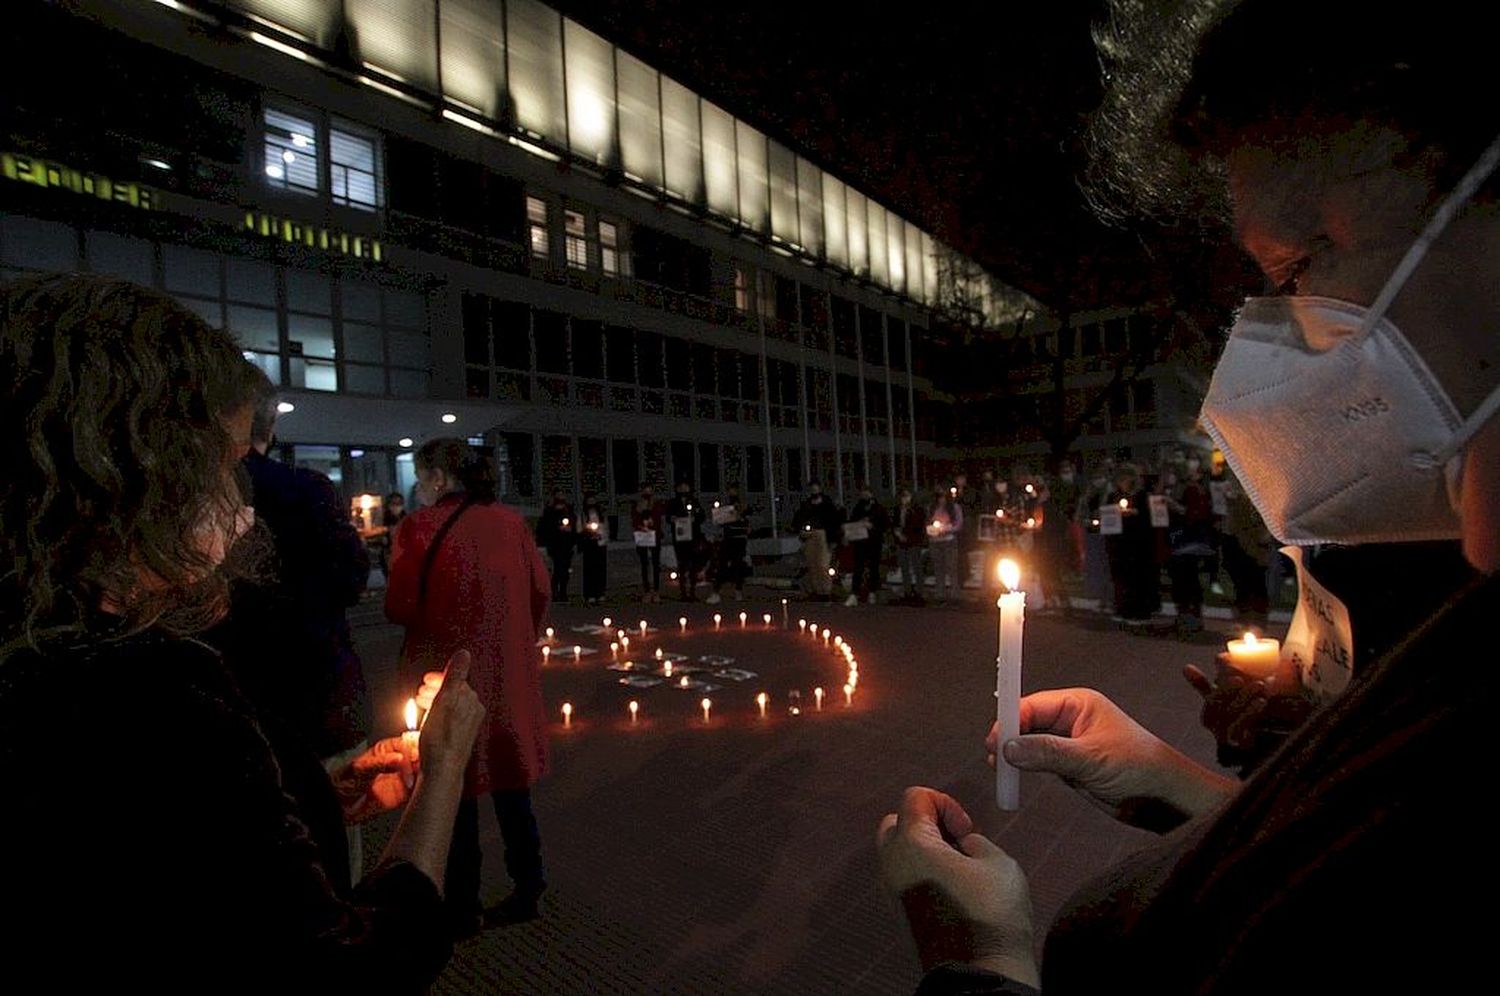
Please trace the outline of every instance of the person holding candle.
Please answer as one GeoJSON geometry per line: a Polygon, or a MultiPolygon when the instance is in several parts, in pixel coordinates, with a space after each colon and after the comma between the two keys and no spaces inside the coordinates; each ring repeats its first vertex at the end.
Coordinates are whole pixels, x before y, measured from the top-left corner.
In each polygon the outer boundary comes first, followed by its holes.
{"type": "Polygon", "coordinates": [[[807,496],[793,516],[793,529],[802,541],[803,566],[802,585],[812,601],[826,601],[831,597],[832,581],[828,573],[841,524],[837,510],[824,493],[819,482],[811,482],[807,496]]]}
{"type": "Polygon", "coordinates": [[[886,879],[904,898],[928,975],[922,993],[1094,993],[1124,989],[1168,993],[1463,991],[1489,967],[1490,923],[1470,906],[1497,876],[1488,816],[1496,674],[1475,650],[1488,645],[1500,599],[1500,350],[1492,319],[1500,309],[1499,126],[1471,102],[1489,87],[1488,40],[1469,31],[1469,7],[1440,0],[1403,19],[1379,18],[1352,1],[1244,0],[1236,5],[1118,6],[1100,31],[1108,82],[1099,146],[1127,167],[1111,175],[1156,195],[1171,191],[1198,209],[1227,202],[1236,234],[1282,296],[1251,300],[1239,314],[1201,415],[1273,535],[1295,546],[1459,539],[1476,574],[1317,711],[1243,784],[1183,759],[1094,690],[1041,691],[1023,699],[1018,727],[990,740],[1017,767],[1056,773],[1116,816],[1173,832],[1083,889],[1057,918],[1036,963],[1025,876],[1008,856],[975,834],[961,807],[937,791],[915,788],[880,829],[886,879]]]}
{"type": "Polygon", "coordinates": [[[744,582],[750,571],[747,552],[750,527],[748,508],[737,487],[731,487],[726,494],[723,505],[730,510],[733,515],[719,524],[721,536],[717,551],[717,557],[713,580],[713,589],[706,601],[710,604],[718,604],[721,600],[720,590],[725,583],[733,584],[735,601],[742,601],[744,596],[744,582]]]}
{"type": "Polygon", "coordinates": [[[699,552],[704,543],[703,526],[705,511],[693,492],[690,482],[683,480],[678,482],[673,501],[666,507],[665,520],[672,539],[676,559],[680,598],[684,601],[694,601],[699,565],[699,552]]]}
{"type": "Polygon", "coordinates": [[[929,540],[935,576],[935,601],[941,604],[962,599],[962,580],[959,576],[958,540],[962,529],[964,512],[953,496],[954,489],[938,487],[934,492],[934,503],[930,512],[931,519],[926,529],[929,540]]]}
{"type": "Polygon", "coordinates": [[[608,522],[603,505],[598,495],[591,494],[586,498],[582,515],[583,519],[577,543],[583,558],[583,593],[586,604],[597,605],[601,603],[606,589],[608,540],[608,522]]]}
{"type": "Polygon", "coordinates": [[[890,518],[896,524],[895,539],[903,587],[901,601],[906,604],[923,605],[922,588],[926,576],[923,561],[924,551],[927,545],[927,509],[914,499],[910,488],[902,487],[898,497],[898,502],[890,518]]]}
{"type": "MultiPolygon", "coordinates": [[[[483,708],[462,681],[432,705],[420,759],[404,755],[399,736],[381,740],[328,778],[313,749],[266,738],[255,709],[215,651],[194,638],[228,610],[230,578],[258,576],[253,521],[237,480],[260,384],[233,339],[159,292],[100,277],[70,275],[12,281],[0,289],[0,413],[11,428],[0,485],[0,557],[13,568],[0,577],[0,759],[5,764],[7,817],[0,838],[12,859],[5,896],[16,912],[4,939],[7,953],[52,951],[87,932],[87,956],[57,959],[47,966],[51,986],[75,991],[108,991],[140,984],[159,990],[425,989],[445,963],[451,946],[439,923],[441,879],[467,758],[483,708]],[[338,886],[328,846],[342,846],[342,825],[405,806],[383,855],[351,891],[338,886]],[[101,838],[100,814],[130,814],[101,838]],[[292,770],[300,774],[297,798],[287,793],[292,770]],[[116,915],[96,916],[102,900],[116,915]],[[102,838],[110,853],[95,860],[102,838]]],[[[465,674],[468,655],[454,656],[452,673],[465,674]]]]}
{"type": "Polygon", "coordinates": [[[632,527],[636,551],[640,566],[642,585],[642,601],[647,603],[660,602],[660,583],[661,575],[660,556],[665,509],[661,503],[655,500],[653,488],[648,484],[643,486],[640,495],[632,504],[632,527]]]}
{"type": "Polygon", "coordinates": [[[579,541],[579,525],[576,513],[561,488],[554,490],[551,501],[543,510],[536,528],[536,543],[547,551],[552,564],[551,581],[551,599],[557,605],[567,604],[572,558],[579,541]]]}
{"type": "Polygon", "coordinates": [[[487,709],[486,720],[466,773],[463,802],[454,829],[444,889],[447,920],[456,937],[475,933],[486,920],[480,901],[479,798],[488,795],[498,818],[513,892],[488,914],[491,921],[507,922],[535,917],[545,884],[540,842],[530,791],[547,770],[550,715],[543,703],[536,639],[548,609],[548,574],[521,515],[499,503],[492,459],[460,439],[434,439],[420,447],[413,458],[424,508],[406,518],[398,532],[385,605],[387,617],[407,628],[400,673],[406,687],[420,686],[461,643],[474,654],[469,680],[487,709]]]}

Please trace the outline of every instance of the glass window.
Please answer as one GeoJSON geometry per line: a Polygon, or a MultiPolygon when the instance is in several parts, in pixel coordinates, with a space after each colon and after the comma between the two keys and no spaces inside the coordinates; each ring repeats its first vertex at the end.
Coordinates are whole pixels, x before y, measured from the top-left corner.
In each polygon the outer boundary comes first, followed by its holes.
{"type": "Polygon", "coordinates": [[[721,397],[730,398],[740,398],[739,375],[739,352],[732,350],[718,350],[718,392],[721,397]]]}
{"type": "Polygon", "coordinates": [[[426,370],[430,364],[430,341],[424,333],[391,328],[387,332],[389,352],[389,361],[392,365],[416,368],[426,370]]]}
{"type": "Polygon", "coordinates": [[[671,468],[673,484],[684,481],[690,482],[694,481],[695,446],[692,442],[674,441],[671,445],[671,468]]]}
{"type": "Polygon", "coordinates": [[[823,212],[822,177],[820,170],[798,156],[796,163],[800,236],[800,244],[812,255],[822,257],[825,247],[824,238],[825,234],[823,212]]]}
{"type": "Polygon", "coordinates": [[[564,314],[539,309],[534,312],[534,325],[538,370],[547,373],[565,374],[569,372],[568,365],[567,320],[564,314]]]}
{"type": "Polygon", "coordinates": [[[342,467],[339,446],[320,446],[299,444],[294,447],[294,463],[296,467],[310,469],[325,474],[336,485],[342,483],[342,467]]]}
{"type": "Polygon", "coordinates": [[[639,474],[637,444],[635,440],[618,439],[611,442],[611,446],[613,489],[616,496],[633,495],[639,489],[639,474]]]}
{"type": "Polygon", "coordinates": [[[385,361],[382,329],[378,326],[355,322],[345,321],[343,327],[344,358],[348,360],[376,363],[381,363],[385,361]]]}
{"type": "Polygon", "coordinates": [[[791,151],[773,140],[769,145],[769,156],[768,161],[772,234],[788,242],[800,243],[800,232],[797,208],[796,157],[791,151]]]}
{"type": "Polygon", "coordinates": [[[696,394],[710,395],[715,393],[715,353],[714,348],[694,342],[691,347],[694,382],[693,389],[696,394]]]}
{"type": "Polygon", "coordinates": [[[273,384],[279,385],[281,381],[281,361],[279,355],[253,352],[246,352],[244,355],[247,360],[263,371],[273,384]]]}
{"type": "Polygon", "coordinates": [[[665,185],[668,193],[695,203],[704,203],[703,172],[704,159],[698,96],[677,82],[663,76],[661,82],[665,185]]]}
{"type": "Polygon", "coordinates": [[[822,197],[825,243],[828,260],[839,266],[849,267],[849,251],[845,187],[843,183],[826,172],[822,176],[822,197]]]}
{"type": "Polygon", "coordinates": [[[379,168],[379,152],[376,138],[370,135],[356,132],[343,123],[335,123],[329,132],[330,190],[334,203],[371,211],[383,206],[383,194],[379,168]]]}
{"type": "Polygon", "coordinates": [[[707,204],[710,209],[726,217],[733,218],[739,215],[739,206],[736,179],[735,121],[728,113],[705,100],[701,103],[704,176],[707,204]]]}
{"type": "MultiPolygon", "coordinates": [[[[461,299],[461,320],[464,342],[465,362],[486,366],[490,365],[490,331],[489,327],[490,299],[484,295],[464,293],[461,299]]],[[[346,333],[346,347],[348,341],[346,333]]]]}
{"type": "Polygon", "coordinates": [[[758,232],[767,233],[770,219],[768,181],[767,140],[765,135],[741,121],[735,121],[739,176],[738,188],[739,200],[739,217],[746,226],[758,232]]]}
{"type": "Polygon", "coordinates": [[[657,71],[622,51],[615,50],[621,154],[626,175],[655,187],[663,185],[661,114],[657,71]]]}
{"type": "Polygon", "coordinates": [[[90,231],[87,235],[87,249],[89,271],[118,277],[148,286],[153,284],[152,246],[149,242],[115,235],[111,233],[90,231]]]}
{"type": "Polygon", "coordinates": [[[870,272],[869,249],[867,238],[867,202],[864,195],[852,188],[846,188],[846,211],[849,269],[857,275],[866,275],[870,272]]]}
{"type": "Polygon", "coordinates": [[[380,294],[377,286],[349,281],[342,284],[342,305],[343,315],[346,320],[352,320],[375,322],[380,321],[380,294]]]}
{"type": "Polygon", "coordinates": [[[788,491],[795,492],[801,491],[803,487],[803,458],[801,448],[792,447],[785,450],[786,462],[786,479],[788,491]]]}
{"type": "Polygon", "coordinates": [[[410,370],[393,368],[389,371],[390,379],[390,392],[393,396],[422,399],[429,396],[429,376],[426,370],[410,370]]]}
{"type": "Polygon", "coordinates": [[[531,367],[530,308],[525,303],[511,302],[494,302],[492,324],[496,365],[512,369],[529,371],[531,367]]]}
{"type": "Polygon", "coordinates": [[[322,391],[336,391],[338,387],[336,366],[331,360],[307,359],[295,354],[290,359],[290,386],[322,391]]]}
{"type": "Polygon", "coordinates": [[[442,0],[439,6],[441,77],[445,95],[468,104],[485,116],[498,119],[505,88],[505,60],[503,26],[500,17],[500,5],[490,0],[442,0]]]}
{"type": "Polygon", "coordinates": [[[684,340],[674,337],[665,338],[665,362],[668,387],[675,390],[689,390],[691,386],[691,371],[689,353],[689,344],[684,340]]]}
{"type": "Polygon", "coordinates": [[[619,275],[620,259],[618,240],[618,229],[614,223],[601,220],[598,225],[601,256],[601,268],[606,275],[619,275]]]}
{"type": "Polygon", "coordinates": [[[268,107],[264,111],[264,172],[267,183],[276,188],[307,194],[315,194],[320,190],[317,135],[314,121],[268,107]]]}
{"type": "Polygon", "coordinates": [[[766,474],[765,451],[763,447],[753,445],[746,448],[746,465],[745,472],[746,490],[750,492],[766,492],[766,474]]]}
{"type": "Polygon", "coordinates": [[[616,88],[614,51],[610,43],[571,20],[564,18],[564,40],[569,147],[576,155],[597,165],[613,164],[617,154],[616,127],[616,88]]]}
{"type": "Polygon", "coordinates": [[[886,234],[886,220],[887,214],[884,208],[872,200],[866,199],[866,231],[868,239],[869,259],[869,273],[872,280],[884,286],[889,286],[889,258],[886,234]]]}
{"type": "Polygon", "coordinates": [[[426,303],[423,294],[410,292],[386,289],[383,294],[385,319],[388,324],[426,330],[426,303]]]}
{"type": "Polygon", "coordinates": [[[606,331],[607,365],[607,375],[609,380],[615,383],[631,384],[635,383],[635,363],[633,333],[631,329],[617,326],[610,326],[606,331]]]}
{"type": "Polygon", "coordinates": [[[889,365],[892,369],[904,371],[907,367],[906,358],[906,325],[902,320],[891,316],[887,316],[887,356],[889,365]]]}
{"type": "Polygon", "coordinates": [[[521,497],[534,497],[536,493],[535,456],[535,437],[529,433],[503,433],[498,449],[501,492],[521,497]]]}
{"type": "Polygon", "coordinates": [[[748,310],[748,292],[747,277],[744,267],[736,266],[734,270],[734,290],[735,308],[743,313],[748,310]]]}
{"type": "Polygon", "coordinates": [[[276,311],[269,309],[255,308],[231,304],[227,310],[226,328],[233,336],[238,344],[247,349],[273,353],[280,352],[280,343],[276,311]]]}
{"type": "Polygon", "coordinates": [[[289,353],[306,357],[330,359],[335,358],[335,351],[331,320],[291,314],[287,316],[289,353]]]}
{"type": "MultiPolygon", "coordinates": [[[[181,246],[163,245],[165,285],[168,290],[215,298],[220,298],[220,258],[214,254],[181,246]]],[[[8,227],[15,219],[6,219],[8,227]]]]}
{"type": "Polygon", "coordinates": [[[320,315],[331,315],[331,285],[327,276],[304,270],[286,269],[287,304],[291,310],[320,315]]]}
{"type": "Polygon", "coordinates": [[[720,448],[718,444],[708,443],[699,443],[699,468],[700,472],[699,491],[703,493],[711,493],[716,492],[721,488],[720,467],[720,448]]]}
{"type": "Polygon", "coordinates": [[[586,221],[582,213],[566,209],[564,214],[565,249],[567,266],[579,269],[587,269],[587,252],[586,221]]]}
{"type": "Polygon", "coordinates": [[[603,336],[603,327],[601,322],[574,318],[571,325],[573,372],[575,376],[593,378],[604,378],[603,336]]]}
{"type": "Polygon", "coordinates": [[[550,255],[550,245],[548,227],[548,204],[540,198],[529,196],[526,199],[530,249],[538,257],[546,257],[550,255]]]}
{"type": "MultiPolygon", "coordinates": [[[[67,225],[14,215],[0,216],[0,245],[5,263],[29,269],[60,271],[75,271],[78,267],[78,244],[76,230],[67,225]]],[[[169,280],[168,289],[196,292],[196,287],[176,287],[169,280]]],[[[212,290],[205,293],[218,294],[216,274],[212,290]]]]}
{"type": "Polygon", "coordinates": [[[386,372],[384,367],[346,364],[344,369],[345,375],[345,390],[352,393],[375,395],[386,395],[386,372]]]}
{"type": "Polygon", "coordinates": [[[664,387],[663,339],[658,333],[640,330],[637,334],[638,362],[638,371],[639,383],[648,387],[664,387]]]}
{"type": "Polygon", "coordinates": [[[516,120],[522,127],[560,144],[565,140],[566,119],[562,41],[562,25],[560,15],[536,0],[511,0],[506,4],[507,24],[507,43],[510,91],[514,100],[516,120]]]}
{"type": "Polygon", "coordinates": [[[225,259],[226,267],[226,291],[229,299],[265,306],[273,305],[276,301],[275,268],[269,263],[232,257],[225,259]]]}

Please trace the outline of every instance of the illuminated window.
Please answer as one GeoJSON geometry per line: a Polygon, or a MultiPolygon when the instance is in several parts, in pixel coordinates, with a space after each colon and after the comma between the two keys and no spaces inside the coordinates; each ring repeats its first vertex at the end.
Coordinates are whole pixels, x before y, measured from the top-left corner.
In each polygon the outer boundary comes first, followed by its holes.
{"type": "Polygon", "coordinates": [[[542,199],[528,196],[526,200],[530,247],[534,255],[544,258],[550,256],[550,242],[548,230],[548,205],[542,199]]]}
{"type": "Polygon", "coordinates": [[[329,138],[330,188],[334,203],[365,210],[376,210],[382,206],[383,200],[379,166],[379,151],[376,138],[370,135],[356,132],[337,124],[330,129],[329,138]]]}
{"type": "Polygon", "coordinates": [[[734,273],[734,292],[736,309],[744,313],[748,308],[748,297],[747,278],[744,268],[736,267],[734,273]]]}
{"type": "Polygon", "coordinates": [[[299,117],[269,107],[264,110],[264,173],[267,182],[274,187],[300,193],[315,194],[320,190],[317,131],[313,120],[299,117]]]}
{"type": "Polygon", "coordinates": [[[601,262],[603,273],[613,276],[619,275],[620,263],[617,226],[613,222],[599,221],[599,238],[601,250],[601,262]]]}
{"type": "Polygon", "coordinates": [[[577,269],[586,269],[588,264],[586,225],[585,217],[582,213],[570,210],[564,212],[564,224],[566,261],[568,266],[577,269]]]}

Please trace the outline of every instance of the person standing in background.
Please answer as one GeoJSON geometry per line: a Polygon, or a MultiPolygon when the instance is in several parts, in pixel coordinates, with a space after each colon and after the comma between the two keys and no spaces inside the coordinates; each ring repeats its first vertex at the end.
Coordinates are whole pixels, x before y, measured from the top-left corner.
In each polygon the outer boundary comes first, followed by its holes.
{"type": "Polygon", "coordinates": [[[597,605],[602,601],[607,585],[608,521],[598,495],[589,495],[586,499],[582,515],[581,529],[578,534],[578,542],[583,562],[583,595],[586,604],[597,605]]]}
{"type": "Polygon", "coordinates": [[[881,563],[887,518],[884,506],[875,499],[868,483],[861,483],[857,501],[850,512],[848,525],[858,525],[865,535],[863,539],[851,539],[852,554],[853,590],[844,604],[850,606],[857,605],[862,600],[871,605],[876,604],[876,594],[881,588],[882,576],[881,563]]]}
{"type": "Polygon", "coordinates": [[[743,600],[744,582],[749,572],[747,561],[750,524],[744,499],[737,488],[731,487],[725,497],[722,508],[727,508],[730,514],[719,526],[721,534],[714,573],[712,592],[706,601],[710,604],[718,604],[721,600],[720,590],[725,583],[733,584],[736,601],[743,600]]]}
{"type": "Polygon", "coordinates": [[[553,494],[551,503],[544,509],[537,526],[536,535],[537,543],[547,550],[552,563],[552,601],[557,604],[567,604],[572,559],[577,542],[578,523],[576,515],[563,490],[558,488],[553,494]]]}
{"type": "Polygon", "coordinates": [[[929,540],[935,575],[935,601],[942,603],[962,598],[962,587],[959,573],[958,541],[964,522],[964,512],[954,496],[957,488],[938,488],[934,493],[934,503],[926,529],[929,540]]]}
{"type": "Polygon", "coordinates": [[[927,527],[929,521],[925,507],[914,501],[911,489],[902,487],[891,518],[896,524],[895,539],[903,586],[902,602],[920,606],[924,601],[921,593],[925,577],[923,554],[928,541],[927,527]]]}
{"type": "Polygon", "coordinates": [[[642,601],[647,603],[660,602],[660,558],[664,509],[654,498],[654,493],[651,485],[645,485],[632,505],[632,528],[635,547],[640,567],[642,586],[642,601]]]}
{"type": "Polygon", "coordinates": [[[703,542],[703,523],[705,515],[701,502],[696,499],[690,483],[684,479],[677,484],[675,496],[666,511],[666,521],[670,532],[677,564],[680,598],[684,601],[694,601],[699,566],[698,552],[703,542]]]}
{"type": "Polygon", "coordinates": [[[803,587],[813,600],[826,601],[831,596],[832,585],[830,574],[832,545],[831,530],[837,529],[837,511],[823,493],[821,485],[815,482],[810,485],[807,497],[794,515],[793,528],[802,541],[804,566],[803,587]]]}

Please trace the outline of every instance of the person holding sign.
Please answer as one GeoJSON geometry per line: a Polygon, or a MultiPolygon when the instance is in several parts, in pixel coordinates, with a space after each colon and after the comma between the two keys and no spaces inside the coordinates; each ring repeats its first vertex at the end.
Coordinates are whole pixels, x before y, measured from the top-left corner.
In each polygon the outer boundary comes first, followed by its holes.
{"type": "Polygon", "coordinates": [[[750,527],[746,504],[737,487],[731,487],[721,502],[716,502],[712,516],[721,533],[713,579],[713,590],[706,602],[717,605],[721,600],[720,589],[726,583],[733,584],[736,601],[743,600],[744,581],[749,572],[747,549],[750,527]]]}
{"type": "Polygon", "coordinates": [[[703,525],[705,514],[702,504],[693,493],[691,484],[684,479],[677,484],[675,497],[666,510],[666,518],[676,556],[680,595],[683,601],[695,601],[696,574],[699,564],[698,552],[703,542],[703,525]]]}
{"type": "MultiPolygon", "coordinates": [[[[1237,315],[1199,416],[1273,536],[1289,545],[1404,543],[1457,538],[1476,573],[1305,721],[1243,784],[1188,761],[1089,688],[1037,692],[1023,699],[1019,726],[990,740],[1018,768],[1053,772],[1119,818],[1174,831],[1085,887],[1056,918],[1037,964],[1025,877],[1012,858],[980,837],[960,804],[930,789],[911,789],[879,833],[885,877],[903,897],[926,968],[924,994],[1081,993],[1447,992],[1467,990],[1491,965],[1492,925],[1471,906],[1500,873],[1489,816],[1497,674],[1485,655],[1500,604],[1500,346],[1492,319],[1500,310],[1500,129],[1493,114],[1474,113],[1473,98],[1491,87],[1488,33],[1473,31],[1469,5],[1437,0],[1406,18],[1382,18],[1352,0],[1248,0],[1163,6],[1117,3],[1100,29],[1112,126],[1095,135],[1133,191],[1195,211],[1225,203],[1237,237],[1280,294],[1250,299],[1237,315]]],[[[1421,579],[1392,578],[1409,592],[1421,579]]]]}
{"type": "Polygon", "coordinates": [[[661,504],[655,500],[652,487],[648,484],[643,487],[639,496],[633,503],[631,517],[634,543],[640,566],[642,586],[642,601],[648,603],[660,601],[660,558],[661,526],[664,516],[664,510],[661,504]]]}
{"type": "Polygon", "coordinates": [[[853,565],[853,590],[844,604],[851,606],[857,605],[862,601],[873,605],[882,582],[881,561],[887,518],[884,506],[875,499],[868,483],[861,483],[856,501],[843,528],[844,539],[851,546],[853,565]]]}

